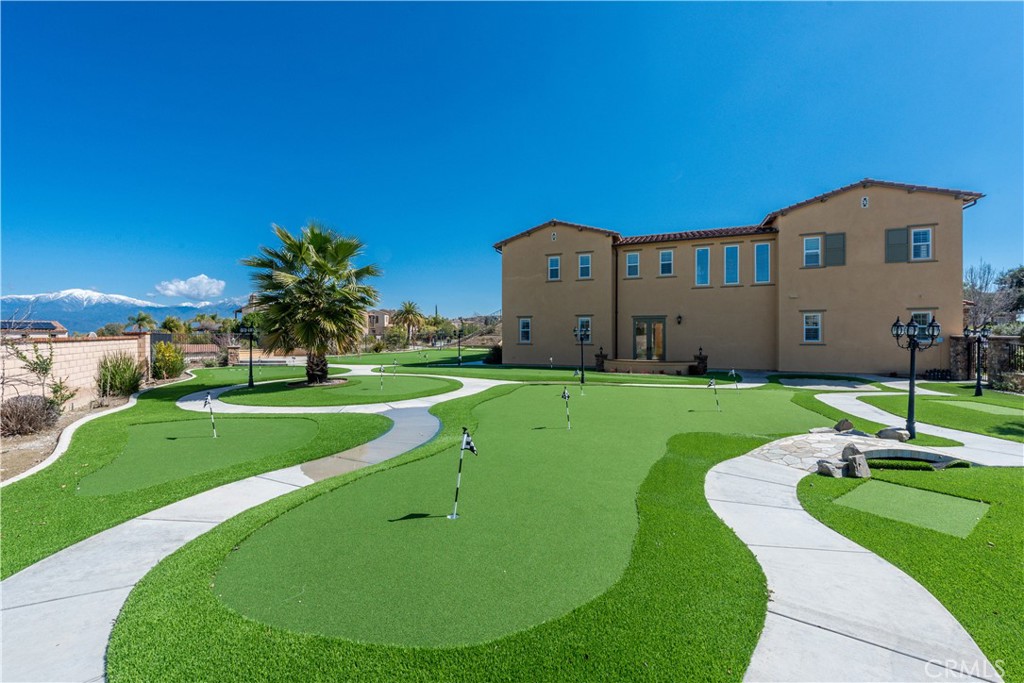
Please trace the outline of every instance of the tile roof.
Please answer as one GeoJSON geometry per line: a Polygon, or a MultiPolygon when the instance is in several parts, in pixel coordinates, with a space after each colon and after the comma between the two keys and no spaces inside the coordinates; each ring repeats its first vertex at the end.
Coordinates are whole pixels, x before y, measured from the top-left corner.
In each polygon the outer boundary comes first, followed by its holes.
{"type": "Polygon", "coordinates": [[[761,225],[767,225],[780,215],[784,215],[788,212],[816,202],[823,202],[833,196],[858,187],[866,188],[876,186],[905,190],[909,193],[918,192],[927,192],[951,195],[965,203],[974,202],[986,195],[977,192],[887,181],[868,178],[864,179],[769,213],[763,220],[761,225]]]}
{"type": "Polygon", "coordinates": [[[552,219],[548,221],[528,229],[498,242],[493,245],[494,249],[500,252],[502,247],[506,244],[519,238],[527,236],[535,231],[557,225],[598,232],[611,236],[613,240],[621,236],[618,232],[586,225],[568,222],[556,219],[552,219]]]}
{"type": "Polygon", "coordinates": [[[632,245],[674,241],[714,239],[735,236],[742,236],[756,234],[773,234],[779,232],[774,227],[758,225],[743,226],[696,230],[668,233],[645,235],[621,238],[615,242],[615,246],[632,245]]]}

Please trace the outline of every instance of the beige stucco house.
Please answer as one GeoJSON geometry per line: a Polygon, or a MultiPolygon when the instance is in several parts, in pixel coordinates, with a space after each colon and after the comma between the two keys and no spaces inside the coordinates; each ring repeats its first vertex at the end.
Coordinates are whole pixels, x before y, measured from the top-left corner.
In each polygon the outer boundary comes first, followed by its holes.
{"type": "MultiPolygon", "coordinates": [[[[760,223],[745,226],[626,237],[613,231],[553,219],[494,244],[502,259],[503,362],[510,365],[578,365],[580,352],[573,328],[590,329],[584,356],[589,366],[601,349],[607,357],[606,370],[684,373],[701,347],[711,367],[808,372],[907,372],[908,356],[891,338],[890,327],[895,318],[937,319],[946,334],[962,330],[962,211],[984,196],[980,193],[866,179],[769,213],[760,223]]],[[[949,343],[945,338],[917,360],[920,370],[949,368],[949,343]]]]}

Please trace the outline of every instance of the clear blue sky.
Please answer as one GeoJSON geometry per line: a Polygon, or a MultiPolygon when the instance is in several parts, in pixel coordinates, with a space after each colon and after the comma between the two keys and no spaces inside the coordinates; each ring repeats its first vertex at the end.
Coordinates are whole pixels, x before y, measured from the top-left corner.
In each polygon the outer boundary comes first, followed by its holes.
{"type": "Polygon", "coordinates": [[[271,222],[296,230],[312,217],[362,239],[385,275],[376,282],[388,307],[408,298],[452,316],[500,308],[500,261],[492,243],[553,217],[635,234],[755,223],[772,210],[865,177],[982,191],[988,196],[965,213],[965,265],[984,259],[1002,270],[1022,262],[1024,92],[1022,3],[798,4],[529,4],[2,3],[2,291],[10,295],[83,287],[170,303],[183,298],[157,294],[157,284],[204,274],[227,283],[221,296],[245,295],[250,281],[239,260],[272,241],[271,222]]]}

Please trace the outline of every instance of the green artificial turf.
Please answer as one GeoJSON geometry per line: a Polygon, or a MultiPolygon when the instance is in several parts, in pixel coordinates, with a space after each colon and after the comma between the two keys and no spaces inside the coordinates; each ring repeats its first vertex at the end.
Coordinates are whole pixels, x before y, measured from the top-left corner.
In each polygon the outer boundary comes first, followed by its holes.
{"type": "MultiPolygon", "coordinates": [[[[880,383],[874,382],[857,376],[847,375],[815,374],[809,373],[777,373],[768,375],[767,379],[769,383],[782,385],[781,380],[792,379],[806,379],[828,381],[836,381],[853,382],[870,386],[881,386],[880,383]]],[[[849,387],[836,390],[846,391],[850,391],[849,387]]],[[[786,388],[799,389],[802,387],[791,386],[786,388]]],[[[823,391],[820,389],[813,389],[813,391],[823,391]]]]}
{"type": "Polygon", "coordinates": [[[867,482],[836,499],[834,503],[916,526],[964,538],[969,535],[986,512],[989,506],[985,503],[919,489],[896,485],[882,481],[873,480],[867,482]]]}
{"type": "MultiPolygon", "coordinates": [[[[509,366],[487,366],[480,365],[467,367],[433,366],[398,366],[397,373],[439,375],[457,377],[466,377],[512,381],[563,383],[568,385],[579,384],[579,376],[575,374],[576,368],[557,367],[553,368],[509,366]]],[[[585,375],[586,385],[595,384],[649,384],[706,386],[713,376],[720,387],[742,379],[739,375],[735,378],[728,376],[728,372],[714,371],[702,376],[614,373],[586,370],[585,375]]]]}
{"type": "MultiPolygon", "coordinates": [[[[1024,397],[990,392],[979,398],[960,396],[955,398],[917,394],[915,404],[916,421],[1024,443],[1024,397]],[[1010,416],[997,411],[1012,410],[1010,416]]],[[[905,417],[907,413],[907,401],[905,396],[864,396],[860,400],[891,413],[905,417]]]]}
{"type": "Polygon", "coordinates": [[[868,465],[872,469],[909,470],[934,471],[935,467],[928,462],[919,460],[901,459],[868,458],[868,465]]]}
{"type": "Polygon", "coordinates": [[[481,455],[465,463],[459,521],[449,521],[458,450],[366,479],[294,510],[253,535],[232,556],[215,583],[226,604],[246,616],[290,630],[347,637],[354,640],[408,645],[437,646],[484,642],[556,617],[606,591],[619,577],[627,564],[637,521],[633,512],[636,491],[672,434],[681,431],[728,431],[742,414],[743,429],[756,433],[804,431],[821,418],[767,393],[736,392],[717,413],[711,392],[648,388],[589,387],[584,398],[570,398],[574,429],[566,430],[563,402],[556,387],[531,385],[477,408],[478,430],[472,435],[481,455]],[[396,522],[409,514],[426,516],[396,522]],[[453,609],[464,618],[451,619],[453,609]]]}
{"type": "MultiPolygon", "coordinates": [[[[966,383],[962,382],[930,382],[926,383],[918,383],[917,387],[960,397],[976,400],[975,394],[976,386],[975,382],[966,383]]],[[[1018,408],[1024,403],[1024,395],[1017,393],[998,391],[988,388],[983,383],[983,396],[979,397],[992,404],[1018,408]]]]}
{"type": "Polygon", "coordinates": [[[217,437],[213,438],[210,420],[195,420],[131,425],[128,429],[128,438],[123,450],[116,459],[81,479],[78,488],[79,495],[99,496],[146,488],[250,461],[260,460],[276,453],[303,446],[315,437],[319,426],[315,420],[300,418],[277,418],[271,422],[261,418],[221,418],[217,424],[217,437]]]}
{"type": "MultiPolygon", "coordinates": [[[[297,433],[298,441],[278,442],[282,447],[257,459],[242,460],[208,471],[202,464],[199,471],[181,470],[179,478],[150,485],[145,489],[90,496],[78,495],[78,486],[92,473],[114,465],[126,450],[133,427],[163,422],[161,429],[170,428],[170,423],[181,423],[181,429],[210,429],[209,415],[180,410],[175,404],[176,399],[191,392],[207,390],[238,381],[238,368],[196,370],[197,379],[156,388],[141,395],[135,407],[90,421],[77,430],[67,452],[46,469],[3,488],[0,504],[3,552],[0,556],[0,573],[4,578],[55,552],[117,524],[176,501],[229,482],[339,452],[375,438],[389,429],[390,420],[376,415],[312,415],[301,417],[318,425],[313,439],[297,433]]],[[[223,430],[229,420],[245,420],[251,440],[272,439],[280,417],[219,418],[218,425],[223,430]]],[[[265,368],[280,376],[304,376],[303,368],[265,368]]],[[[141,461],[131,476],[151,476],[141,461]]]]}
{"type": "MultiPolygon", "coordinates": [[[[339,356],[329,356],[329,363],[384,366],[389,367],[396,363],[401,366],[415,366],[420,365],[458,363],[458,350],[455,346],[450,348],[408,351],[358,354],[339,356]]],[[[462,363],[478,362],[483,361],[488,354],[488,349],[462,347],[462,363]]]]}
{"type": "MultiPolygon", "coordinates": [[[[482,436],[489,430],[482,421],[477,430],[477,415],[491,422],[502,400],[473,414],[472,409],[492,397],[507,395],[514,387],[499,387],[483,394],[448,402],[431,409],[446,425],[436,441],[377,467],[320,483],[247,512],[209,532],[163,561],[135,587],[116,623],[107,655],[108,681],[162,680],[447,681],[465,680],[532,681],[656,680],[741,681],[762,627],[767,599],[764,577],[751,553],[715,515],[704,498],[703,477],[713,465],[764,444],[761,438],[699,433],[677,435],[658,448],[665,455],[651,468],[628,515],[640,520],[623,575],[610,589],[567,613],[522,631],[479,645],[444,648],[406,648],[291,632],[242,617],[218,600],[210,581],[227,556],[240,552],[246,538],[306,503],[378,477],[381,470],[394,470],[433,456],[449,465],[463,423],[482,436]]],[[[478,488],[471,504],[470,481],[481,487],[487,459],[498,459],[492,443],[465,467],[466,516],[457,521],[435,520],[447,533],[466,534],[464,523],[487,514],[478,488]]],[[[448,584],[471,578],[474,572],[494,573],[500,568],[497,559],[483,555],[443,581],[448,584]]],[[[515,563],[532,561],[530,544],[511,555],[515,563]]],[[[526,597],[508,593],[504,598],[511,606],[526,597]]],[[[435,549],[438,554],[460,551],[447,544],[435,549]]],[[[432,518],[390,524],[434,524],[432,518]]],[[[467,616],[453,608],[449,618],[457,621],[467,616]]],[[[376,616],[383,622],[390,620],[387,610],[376,616]]]]}
{"type": "MultiPolygon", "coordinates": [[[[281,379],[302,379],[306,378],[305,366],[267,365],[269,366],[253,365],[253,376],[254,382],[262,382],[281,379]]],[[[207,368],[192,370],[196,375],[209,378],[216,377],[217,386],[247,383],[249,370],[247,365],[216,368],[207,368]]],[[[330,368],[329,372],[331,376],[349,373],[347,368],[330,368]]]]}
{"type": "MultiPolygon", "coordinates": [[[[830,406],[815,398],[813,393],[804,391],[792,394],[791,401],[807,409],[818,413],[835,423],[842,419],[850,419],[855,428],[872,435],[887,426],[874,422],[855,417],[851,417],[841,411],[830,406]]],[[[917,436],[913,443],[920,446],[941,447],[951,447],[964,446],[961,442],[924,433],[919,430],[917,436]]],[[[905,397],[892,397],[903,400],[905,405],[906,399],[905,397]]]]}
{"type": "Polygon", "coordinates": [[[462,385],[457,381],[441,378],[394,375],[389,371],[382,377],[346,377],[344,383],[319,387],[315,386],[289,386],[290,382],[276,382],[231,390],[220,395],[220,399],[227,403],[260,406],[323,406],[365,404],[397,401],[440,394],[459,389],[462,385]]]}
{"type": "Polygon", "coordinates": [[[989,503],[989,510],[969,536],[961,538],[835,504],[835,500],[857,486],[861,480],[806,477],[798,486],[799,499],[808,512],[832,528],[902,569],[929,590],[963,625],[992,663],[1002,662],[1004,681],[1024,681],[1024,584],[1021,580],[1024,566],[1024,474],[1020,468],[977,467],[966,469],[948,469],[935,472],[875,471],[874,479],[989,503]]]}

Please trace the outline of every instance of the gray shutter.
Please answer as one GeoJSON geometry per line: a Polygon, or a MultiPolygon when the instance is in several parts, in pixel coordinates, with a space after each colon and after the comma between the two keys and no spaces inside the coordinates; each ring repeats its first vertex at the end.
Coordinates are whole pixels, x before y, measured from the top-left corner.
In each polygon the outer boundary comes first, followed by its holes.
{"type": "Polygon", "coordinates": [[[906,262],[909,260],[908,229],[906,228],[886,229],[885,262],[890,263],[906,262]]]}
{"type": "Polygon", "coordinates": [[[824,260],[824,266],[840,266],[845,265],[845,233],[834,233],[825,235],[824,245],[825,249],[824,260]]]}

